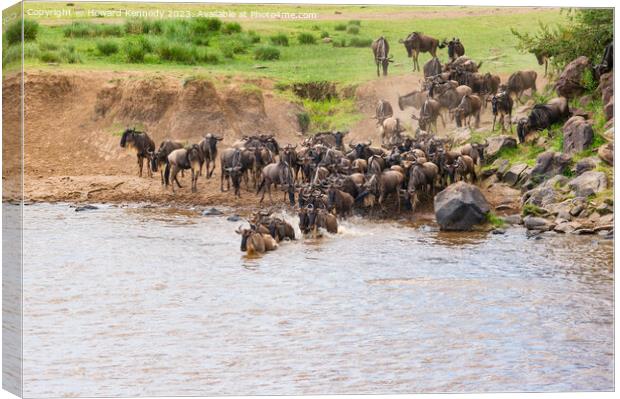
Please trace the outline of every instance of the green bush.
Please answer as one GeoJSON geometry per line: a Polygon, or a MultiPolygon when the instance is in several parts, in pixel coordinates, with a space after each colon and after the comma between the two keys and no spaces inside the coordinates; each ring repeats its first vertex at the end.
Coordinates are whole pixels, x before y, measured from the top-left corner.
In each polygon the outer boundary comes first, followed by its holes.
{"type": "Polygon", "coordinates": [[[288,46],[289,45],[289,41],[287,36],[286,35],[282,33],[277,33],[279,34],[273,35],[270,38],[270,42],[274,45],[284,46],[288,46]]]}
{"type": "Polygon", "coordinates": [[[110,24],[95,24],[88,22],[73,22],[73,23],[65,27],[63,31],[65,37],[78,38],[113,36],[123,36],[123,30],[120,25],[110,24]]]}
{"type": "Polygon", "coordinates": [[[348,20],[348,25],[354,25],[359,27],[360,25],[361,27],[361,21],[359,20],[350,20],[349,22],[348,20]]]}
{"type": "Polygon", "coordinates": [[[247,34],[248,39],[251,44],[255,44],[260,42],[261,40],[261,38],[259,34],[258,34],[254,31],[249,31],[247,34]]]}
{"type": "Polygon", "coordinates": [[[345,31],[347,29],[347,25],[342,23],[340,23],[335,25],[334,30],[339,31],[345,31]]]}
{"type": "Polygon", "coordinates": [[[40,53],[39,59],[43,62],[50,63],[60,63],[61,59],[61,57],[59,53],[55,51],[45,51],[40,53]]]}
{"type": "Polygon", "coordinates": [[[130,20],[125,21],[124,28],[125,33],[130,34],[151,34],[158,35],[164,33],[164,23],[160,20],[152,20],[141,18],[128,19],[130,20]]]}
{"type": "Polygon", "coordinates": [[[240,33],[242,29],[240,24],[236,22],[231,22],[230,23],[226,23],[221,29],[222,33],[227,34],[240,33]]]}
{"type": "Polygon", "coordinates": [[[359,32],[359,27],[355,25],[350,25],[347,29],[347,33],[357,35],[359,32]]]}
{"type": "Polygon", "coordinates": [[[316,44],[316,38],[314,35],[307,33],[299,33],[297,37],[299,44],[306,45],[316,44]]]}
{"type": "Polygon", "coordinates": [[[349,44],[350,47],[370,47],[372,43],[372,39],[366,38],[362,38],[354,37],[350,39],[349,44]]]}
{"type": "Polygon", "coordinates": [[[61,49],[59,54],[62,61],[66,62],[70,64],[81,63],[81,58],[73,45],[68,45],[61,49]]]}
{"type": "Polygon", "coordinates": [[[222,21],[217,18],[211,18],[199,17],[192,20],[192,24],[191,27],[192,33],[197,34],[208,34],[214,32],[218,32],[222,27],[222,21]]]}
{"type": "Polygon", "coordinates": [[[307,112],[297,113],[297,118],[299,127],[302,133],[306,133],[308,131],[310,124],[310,117],[308,113],[307,112]]]}
{"type": "Polygon", "coordinates": [[[277,48],[269,46],[263,46],[256,49],[254,53],[254,59],[264,61],[272,60],[276,60],[280,58],[280,52],[277,48]]]}
{"type": "Polygon", "coordinates": [[[322,39],[325,38],[330,37],[330,36],[329,32],[325,31],[322,31],[320,35],[321,40],[322,39]]]}
{"type": "Polygon", "coordinates": [[[219,62],[219,58],[216,53],[212,53],[210,52],[205,49],[198,49],[197,52],[198,59],[196,60],[200,63],[211,64],[216,64],[219,62]]]}
{"type": "Polygon", "coordinates": [[[99,40],[96,44],[97,49],[99,53],[105,56],[108,56],[116,53],[119,51],[119,47],[117,43],[115,41],[109,40],[99,40]]]}
{"type": "Polygon", "coordinates": [[[347,47],[346,39],[344,38],[340,38],[338,39],[334,39],[332,42],[333,47],[347,47]]]}
{"type": "Polygon", "coordinates": [[[23,23],[23,37],[25,42],[36,40],[39,28],[38,22],[32,20],[24,19],[25,20],[20,19],[15,21],[9,25],[4,33],[4,35],[6,38],[9,46],[13,44],[20,43],[22,38],[22,21],[23,23]]]}
{"type": "MultiPolygon", "coordinates": [[[[3,49],[3,53],[2,64],[3,66],[15,61],[21,61],[22,57],[22,46],[19,44],[17,44],[3,49]]],[[[23,55],[24,59],[35,58],[39,58],[40,54],[40,50],[38,46],[34,43],[30,42],[31,43],[24,43],[23,48],[23,55]]]]}
{"type": "Polygon", "coordinates": [[[44,51],[55,51],[59,49],[59,45],[55,43],[51,42],[41,42],[39,45],[39,50],[44,51]]]}
{"type": "Polygon", "coordinates": [[[146,53],[143,58],[143,62],[146,64],[157,64],[161,61],[158,55],[156,54],[150,53],[146,53]]]}
{"type": "Polygon", "coordinates": [[[195,64],[198,60],[198,56],[196,47],[190,44],[182,43],[166,40],[160,40],[155,47],[155,51],[161,60],[176,62],[184,64],[195,64]]]}
{"type": "Polygon", "coordinates": [[[242,54],[247,53],[247,47],[250,45],[240,40],[231,40],[224,42],[220,43],[220,49],[223,55],[227,58],[232,58],[236,54],[242,54]]]}
{"type": "Polygon", "coordinates": [[[153,46],[148,39],[142,36],[138,36],[137,38],[127,38],[124,43],[123,50],[125,54],[125,58],[127,62],[132,63],[143,63],[146,54],[153,51],[153,46]]]}

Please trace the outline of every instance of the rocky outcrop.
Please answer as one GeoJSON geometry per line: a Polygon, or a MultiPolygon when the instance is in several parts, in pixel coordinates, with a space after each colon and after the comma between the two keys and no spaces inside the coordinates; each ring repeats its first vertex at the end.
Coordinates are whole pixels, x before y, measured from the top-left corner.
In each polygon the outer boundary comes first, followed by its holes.
{"type": "Polygon", "coordinates": [[[516,139],[512,137],[504,135],[499,136],[491,137],[487,139],[488,146],[485,151],[485,156],[488,160],[495,158],[502,149],[507,148],[516,148],[517,144],[516,139]]]}
{"type": "Polygon", "coordinates": [[[503,181],[507,184],[511,186],[515,186],[520,179],[521,175],[525,172],[528,167],[528,165],[524,163],[520,163],[512,166],[508,170],[503,176],[503,181]]]}
{"type": "Polygon", "coordinates": [[[560,175],[556,175],[538,186],[524,193],[522,200],[523,205],[529,204],[544,208],[563,199],[563,194],[557,189],[567,184],[568,180],[565,176],[560,175]]]}
{"type": "Polygon", "coordinates": [[[576,196],[583,197],[588,197],[588,196],[602,191],[607,189],[607,178],[604,172],[588,171],[575,178],[568,182],[568,185],[575,194],[576,196]]]}
{"type": "Polygon", "coordinates": [[[598,89],[601,93],[602,101],[604,108],[604,112],[607,121],[613,118],[614,92],[614,84],[613,71],[604,74],[600,77],[598,89]]]}
{"type": "Polygon", "coordinates": [[[546,231],[552,230],[555,226],[555,224],[545,218],[528,215],[523,219],[523,223],[525,227],[529,230],[546,231]]]}
{"type": "Polygon", "coordinates": [[[537,157],[535,166],[531,169],[529,180],[522,185],[529,189],[534,187],[539,183],[552,176],[561,174],[568,169],[571,163],[571,159],[570,155],[561,153],[559,152],[547,151],[542,153],[537,157]]]}
{"type": "Polygon", "coordinates": [[[585,119],[581,116],[573,116],[563,125],[563,134],[564,138],[563,143],[563,153],[571,153],[580,152],[590,147],[591,146],[594,135],[591,121],[585,119]]]}
{"type": "MultiPolygon", "coordinates": [[[[595,157],[587,157],[589,158],[584,158],[577,162],[575,166],[575,171],[576,175],[580,175],[584,173],[585,172],[595,169],[597,166],[601,161],[601,160],[595,157]]],[[[612,156],[613,158],[613,153],[612,156]]]]}
{"type": "Polygon", "coordinates": [[[564,69],[557,81],[556,80],[555,88],[559,96],[565,97],[569,99],[577,97],[583,94],[586,90],[582,83],[584,72],[589,69],[591,70],[592,66],[588,58],[584,56],[581,56],[570,62],[564,69]]]}
{"type": "Polygon", "coordinates": [[[434,201],[434,205],[436,220],[442,230],[471,230],[473,226],[486,222],[486,215],[490,210],[490,206],[486,199],[478,187],[461,181],[451,185],[436,195],[434,201]]]}

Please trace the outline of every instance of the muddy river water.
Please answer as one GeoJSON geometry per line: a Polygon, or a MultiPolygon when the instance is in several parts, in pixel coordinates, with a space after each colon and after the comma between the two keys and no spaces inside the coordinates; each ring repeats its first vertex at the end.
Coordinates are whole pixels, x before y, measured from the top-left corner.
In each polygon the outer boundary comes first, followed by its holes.
{"type": "Polygon", "coordinates": [[[438,232],[434,226],[371,222],[355,218],[343,223],[339,235],[282,244],[278,250],[256,259],[246,259],[239,250],[238,223],[227,222],[226,217],[203,217],[198,211],[106,206],[87,212],[76,212],[66,204],[38,204],[24,207],[24,396],[91,396],[373,393],[598,390],[613,390],[613,242],[597,236],[545,235],[541,240],[527,239],[523,228],[509,228],[503,236],[486,233],[451,234],[438,232]]]}

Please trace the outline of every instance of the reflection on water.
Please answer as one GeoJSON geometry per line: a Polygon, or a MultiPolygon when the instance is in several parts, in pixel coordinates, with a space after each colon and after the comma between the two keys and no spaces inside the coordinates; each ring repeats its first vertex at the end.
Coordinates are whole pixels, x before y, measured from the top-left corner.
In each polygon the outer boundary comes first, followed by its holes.
{"type": "Polygon", "coordinates": [[[198,210],[109,208],[77,213],[66,205],[34,205],[25,208],[24,329],[24,369],[26,396],[91,396],[372,393],[518,391],[613,390],[613,277],[612,242],[595,237],[549,235],[540,240],[528,240],[522,229],[509,229],[505,235],[441,233],[431,226],[372,222],[355,218],[343,223],[339,235],[285,243],[276,251],[250,260],[239,251],[239,237],[234,231],[241,222],[227,222],[225,217],[203,217],[198,210]]]}

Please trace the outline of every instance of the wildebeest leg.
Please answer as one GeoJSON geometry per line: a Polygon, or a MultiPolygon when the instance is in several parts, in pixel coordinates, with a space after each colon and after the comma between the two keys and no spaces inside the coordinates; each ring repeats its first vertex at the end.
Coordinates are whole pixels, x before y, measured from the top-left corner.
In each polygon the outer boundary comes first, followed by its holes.
{"type": "Polygon", "coordinates": [[[509,122],[509,128],[511,133],[513,132],[512,123],[512,118],[511,114],[513,113],[509,112],[508,114],[509,122]]]}
{"type": "Polygon", "coordinates": [[[377,73],[378,78],[380,75],[380,70],[379,63],[376,59],[375,63],[376,61],[377,73]]]}
{"type": "Polygon", "coordinates": [[[476,113],[475,124],[475,128],[479,128],[480,126],[480,116],[481,112],[480,110],[476,113]]]}
{"type": "MultiPolygon", "coordinates": [[[[213,174],[216,166],[215,161],[213,161],[213,164],[209,173],[208,174],[208,178],[212,177],[213,174]]],[[[209,163],[208,161],[207,166],[208,168],[209,163]]]]}
{"type": "Polygon", "coordinates": [[[137,157],[138,171],[138,176],[141,177],[142,177],[143,161],[143,157],[142,157],[138,155],[137,157]]]}
{"type": "Polygon", "coordinates": [[[196,186],[196,181],[199,175],[200,171],[200,170],[197,172],[196,173],[193,167],[191,169],[191,190],[194,194],[197,191],[196,186]]]}
{"type": "Polygon", "coordinates": [[[220,185],[221,192],[224,192],[223,185],[223,183],[225,174],[222,170],[221,177],[221,187],[220,185]]]}

